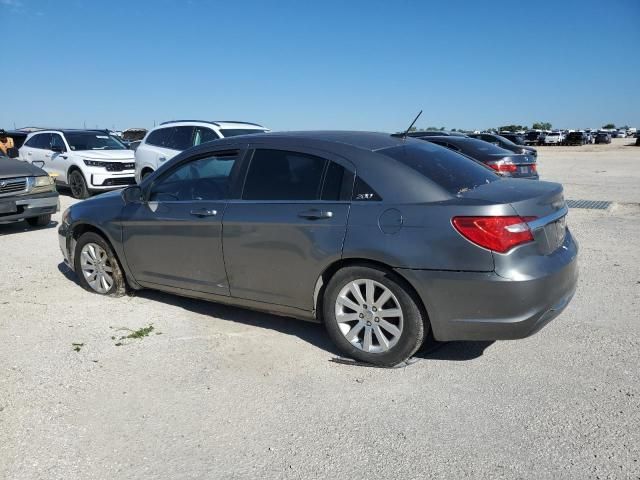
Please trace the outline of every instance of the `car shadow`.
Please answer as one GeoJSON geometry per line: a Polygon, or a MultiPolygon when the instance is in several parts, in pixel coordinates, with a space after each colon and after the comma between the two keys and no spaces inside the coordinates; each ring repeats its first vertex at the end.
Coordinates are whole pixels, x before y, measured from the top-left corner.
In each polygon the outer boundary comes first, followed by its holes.
{"type": "Polygon", "coordinates": [[[55,228],[58,224],[58,222],[54,220],[50,221],[48,225],[39,227],[30,226],[25,220],[18,221],[7,223],[0,223],[0,236],[16,234],[32,231],[43,230],[55,228]]]}
{"type": "Polygon", "coordinates": [[[430,360],[459,361],[466,361],[475,359],[481,357],[486,349],[496,341],[466,341],[444,342],[432,342],[426,342],[424,346],[414,356],[421,359],[430,360]]]}
{"type": "MultiPolygon", "coordinates": [[[[132,295],[151,301],[174,306],[198,314],[250,326],[273,330],[286,335],[293,335],[310,344],[334,355],[332,362],[348,365],[372,367],[372,365],[364,364],[348,359],[343,358],[328,336],[322,324],[304,321],[296,319],[203,300],[189,298],[153,290],[139,290],[132,295]]],[[[429,337],[423,346],[406,365],[414,363],[419,360],[468,361],[482,356],[484,352],[494,341],[437,342],[429,337]]],[[[58,266],[58,270],[69,280],[79,285],[76,274],[62,261],[58,266]]]]}

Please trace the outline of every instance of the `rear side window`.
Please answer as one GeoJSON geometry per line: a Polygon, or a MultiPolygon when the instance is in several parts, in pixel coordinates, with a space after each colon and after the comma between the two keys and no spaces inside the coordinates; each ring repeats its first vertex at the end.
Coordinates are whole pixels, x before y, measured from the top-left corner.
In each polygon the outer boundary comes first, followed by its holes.
{"type": "Polygon", "coordinates": [[[388,156],[411,168],[445,190],[454,195],[459,194],[467,190],[471,190],[481,185],[495,181],[499,179],[498,175],[494,174],[489,168],[462,155],[426,142],[414,143],[381,150],[377,152],[388,156]]]}
{"type": "Polygon", "coordinates": [[[315,200],[319,198],[321,182],[326,160],[316,156],[296,152],[266,149],[257,149],[254,153],[247,175],[242,198],[248,200],[315,200]]]}
{"type": "Polygon", "coordinates": [[[334,162],[329,162],[325,175],[321,198],[322,200],[331,201],[350,200],[353,187],[354,174],[340,165],[334,162]]]}
{"type": "Polygon", "coordinates": [[[192,142],[194,127],[190,126],[177,126],[179,127],[172,127],[169,137],[165,142],[163,146],[171,149],[183,151],[191,147],[192,146],[192,142]]]}
{"type": "Polygon", "coordinates": [[[162,129],[155,130],[150,133],[145,143],[156,146],[164,146],[165,140],[169,135],[171,128],[160,128],[162,129]]]}

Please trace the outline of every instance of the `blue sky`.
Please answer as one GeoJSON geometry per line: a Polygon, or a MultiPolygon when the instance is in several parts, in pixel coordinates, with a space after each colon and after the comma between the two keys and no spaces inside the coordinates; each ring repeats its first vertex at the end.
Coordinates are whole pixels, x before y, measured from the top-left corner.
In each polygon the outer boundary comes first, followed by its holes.
{"type": "Polygon", "coordinates": [[[607,122],[640,127],[640,0],[587,1],[362,1],[258,1],[150,0],[130,1],[0,0],[0,34],[2,49],[0,127],[32,125],[125,128],[178,118],[239,119],[258,122],[277,130],[324,128],[393,131],[405,128],[419,109],[425,110],[417,127],[438,126],[467,129],[547,121],[558,127],[598,127],[607,122]]]}

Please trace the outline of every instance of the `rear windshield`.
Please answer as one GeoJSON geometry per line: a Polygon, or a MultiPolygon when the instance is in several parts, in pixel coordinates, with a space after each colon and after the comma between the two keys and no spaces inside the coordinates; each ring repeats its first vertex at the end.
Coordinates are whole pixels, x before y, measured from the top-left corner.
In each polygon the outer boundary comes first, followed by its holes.
{"type": "Polygon", "coordinates": [[[249,134],[264,133],[264,131],[263,130],[253,129],[220,129],[221,134],[225,137],[230,137],[249,134]]]}
{"type": "Polygon", "coordinates": [[[491,143],[485,141],[472,138],[462,138],[454,137],[445,141],[457,147],[465,153],[473,157],[485,155],[509,155],[511,152],[491,143]]]}
{"type": "Polygon", "coordinates": [[[457,195],[485,184],[500,179],[490,169],[482,164],[443,147],[426,142],[415,143],[411,142],[401,146],[384,149],[379,152],[396,160],[409,167],[452,194],[457,195]]]}

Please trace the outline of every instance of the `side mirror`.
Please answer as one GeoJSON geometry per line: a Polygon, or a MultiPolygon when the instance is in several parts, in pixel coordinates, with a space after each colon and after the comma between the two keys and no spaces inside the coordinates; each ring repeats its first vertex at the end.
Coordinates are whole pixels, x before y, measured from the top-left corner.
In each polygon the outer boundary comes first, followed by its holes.
{"type": "Polygon", "coordinates": [[[59,145],[52,145],[50,148],[51,151],[58,153],[63,153],[65,148],[59,145]]]}
{"type": "Polygon", "coordinates": [[[19,157],[19,150],[16,148],[12,147],[12,148],[7,149],[7,156],[10,158],[14,158],[14,159],[19,157]]]}
{"type": "Polygon", "coordinates": [[[134,185],[135,186],[130,186],[124,189],[122,193],[122,198],[126,204],[133,203],[140,203],[143,199],[143,194],[142,190],[140,186],[134,185]]]}

